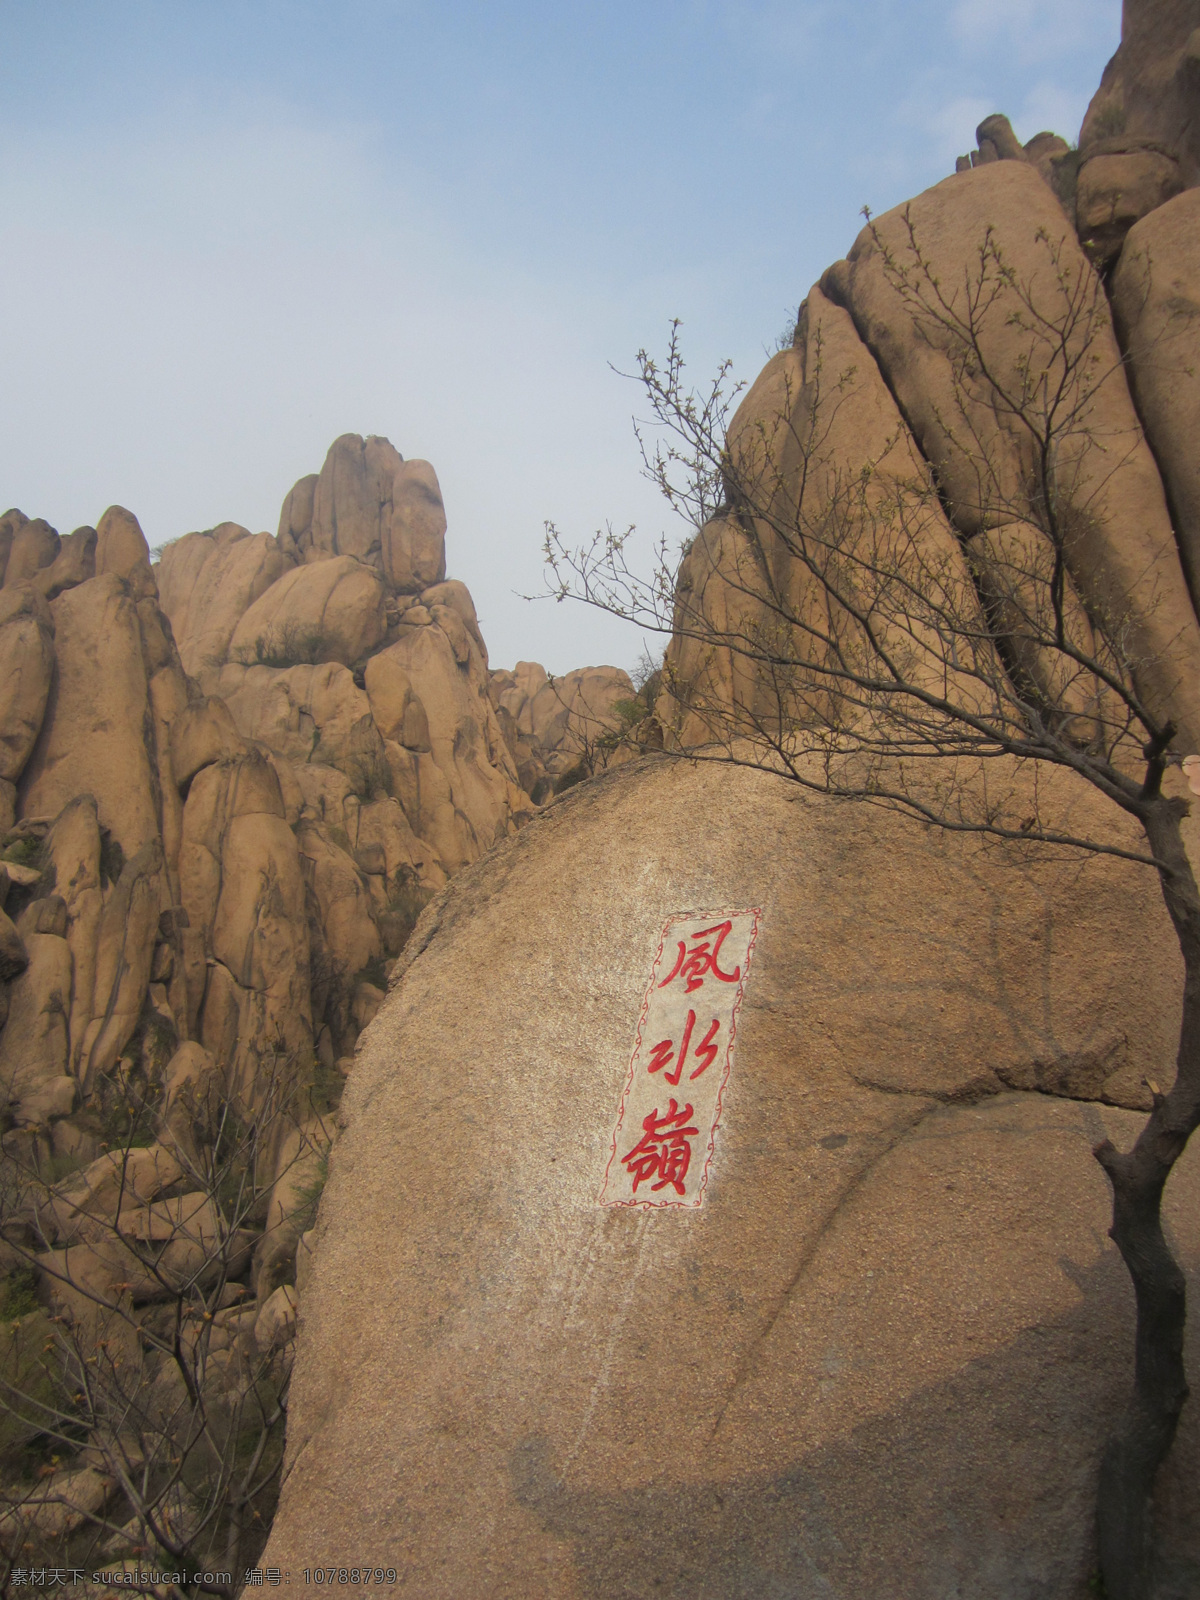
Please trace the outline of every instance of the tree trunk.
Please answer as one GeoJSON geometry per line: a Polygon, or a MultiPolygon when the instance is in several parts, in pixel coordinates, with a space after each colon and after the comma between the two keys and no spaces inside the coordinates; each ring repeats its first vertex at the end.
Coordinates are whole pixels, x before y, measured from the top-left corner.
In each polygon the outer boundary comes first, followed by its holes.
{"type": "Polygon", "coordinates": [[[1110,1231],[1133,1280],[1137,1315],[1133,1390],[1121,1421],[1107,1443],[1102,1459],[1097,1504],[1100,1568],[1108,1600],[1148,1600],[1154,1559],[1151,1535],[1151,1498],[1157,1471],[1169,1451],[1188,1392],[1183,1356],[1186,1281],[1166,1242],[1161,1223],[1161,1200],[1166,1180],[1200,1120],[1200,896],[1181,838],[1182,804],[1159,797],[1149,803],[1143,821],[1159,867],[1163,896],[1177,933],[1185,965],[1184,1002],[1175,1082],[1165,1095],[1152,1084],[1154,1109],[1131,1151],[1121,1154],[1107,1139],[1093,1152],[1112,1183],[1114,1220],[1110,1231]]]}

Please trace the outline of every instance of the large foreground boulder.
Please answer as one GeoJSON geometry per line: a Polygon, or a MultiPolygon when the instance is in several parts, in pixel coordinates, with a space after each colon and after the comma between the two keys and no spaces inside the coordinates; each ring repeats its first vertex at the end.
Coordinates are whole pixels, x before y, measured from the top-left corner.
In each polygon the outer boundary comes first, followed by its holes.
{"type": "MultiPolygon", "coordinates": [[[[1107,1133],[1124,1146],[1136,1135],[1141,1078],[1170,1071],[1182,971],[1153,877],[1115,859],[1059,862],[928,830],[875,808],[830,804],[760,775],[658,759],[634,764],[576,789],[458,878],[427,910],[405,953],[407,969],[363,1039],[351,1075],[305,1288],[281,1504],[263,1563],[299,1570],[318,1546],[398,1569],[404,1593],[433,1597],[839,1596],[839,1600],[1086,1597],[1099,1452],[1131,1380],[1132,1294],[1107,1230],[1108,1190],[1090,1147],[1107,1133]],[[618,1113],[650,972],[669,916],[687,910],[720,919],[755,906],[761,921],[701,1206],[600,1205],[618,1113]]],[[[1161,1486],[1165,1542],[1176,1560],[1199,1522],[1200,1425],[1191,1406],[1161,1486]]],[[[1167,1187],[1167,1224],[1194,1282],[1200,1265],[1200,1151],[1190,1152],[1167,1187]]],[[[1056,785],[1050,802],[1096,822],[1095,797],[1056,785]]],[[[699,1094],[657,1048],[663,1098],[699,1094]]],[[[742,965],[716,948],[713,964],[735,977],[742,965]]]]}

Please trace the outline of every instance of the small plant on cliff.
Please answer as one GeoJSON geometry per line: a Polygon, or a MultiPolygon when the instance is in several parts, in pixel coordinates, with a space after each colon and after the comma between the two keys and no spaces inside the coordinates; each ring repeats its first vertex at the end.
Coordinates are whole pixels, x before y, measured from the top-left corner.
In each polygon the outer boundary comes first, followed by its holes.
{"type": "Polygon", "coordinates": [[[677,559],[664,538],[651,571],[631,565],[626,535],[603,534],[575,549],[547,528],[550,588],[669,636],[659,713],[681,731],[682,755],[768,770],[820,794],[886,807],[936,827],[981,834],[1016,848],[1110,853],[1155,872],[1185,963],[1183,1014],[1173,1078],[1147,1084],[1153,1109],[1129,1151],[1104,1140],[1093,1152],[1112,1186],[1112,1233],[1133,1280],[1138,1313],[1132,1393],[1102,1455],[1097,1518],[1101,1572],[1109,1600],[1141,1600],[1152,1568],[1150,1498],[1188,1393],[1182,1357],[1186,1283],[1164,1235],[1159,1208],[1165,1183],[1200,1119],[1200,893],[1182,840],[1184,756],[1171,706],[1194,692],[1165,657],[1147,650],[1155,584],[1139,571],[1136,592],[1122,592],[1110,574],[1098,501],[1123,452],[1100,416],[1105,383],[1120,383],[1103,286],[1077,254],[1042,236],[1037,270],[1019,275],[988,231],[964,280],[942,283],[906,212],[898,234],[871,229],[884,281],[920,349],[944,356],[951,396],[934,418],[947,458],[964,463],[953,498],[897,430],[883,448],[857,456],[841,423],[860,373],[829,369],[819,324],[808,340],[802,380],[783,358],[775,403],[727,432],[728,367],[702,396],[687,389],[675,324],[665,365],[640,352],[637,375],[664,443],[640,446],[648,474],[695,533],[677,559]],[[1092,785],[1114,807],[1111,835],[1079,834],[1052,813],[1036,782],[1045,767],[1061,768],[1092,785]]]}

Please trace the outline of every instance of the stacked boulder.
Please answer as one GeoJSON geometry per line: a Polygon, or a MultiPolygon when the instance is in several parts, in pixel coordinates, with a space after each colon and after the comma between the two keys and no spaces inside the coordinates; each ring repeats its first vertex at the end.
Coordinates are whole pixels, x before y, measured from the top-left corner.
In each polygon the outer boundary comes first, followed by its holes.
{"type": "Polygon", "coordinates": [[[1098,268],[1107,272],[1119,257],[1126,235],[1136,223],[1200,181],[1200,3],[1195,0],[1125,0],[1121,41],[1088,108],[1075,149],[1054,133],[1042,132],[1022,146],[1004,115],[989,116],[977,128],[977,149],[957,159],[959,173],[998,161],[1018,161],[1032,165],[1056,192],[1077,230],[1082,245],[1098,268]]]}
{"type": "MultiPolygon", "coordinates": [[[[1200,156],[1194,133],[1200,121],[1200,0],[1168,6],[1126,5],[1123,40],[1088,111],[1077,151],[1050,133],[1020,145],[1004,115],[980,123],[977,150],[959,159],[957,173],[865,226],[845,259],[829,267],[800,307],[793,344],[771,359],[728,428],[729,456],[744,482],[760,471],[777,472],[781,491],[802,482],[805,504],[785,507],[784,519],[817,517],[837,485],[870,481],[866,494],[899,496],[918,520],[929,571],[955,572],[969,584],[969,564],[1019,547],[1027,567],[1037,535],[1036,470],[1012,407],[1031,371],[1061,359],[1035,329],[1068,329],[1060,414],[1078,418],[1055,470],[1079,524],[1067,581],[1072,614],[1124,617],[1146,700],[1174,722],[1187,749],[1200,750],[1200,477],[1193,443],[1200,420],[1200,156]],[[985,282],[994,295],[976,330],[987,379],[964,367],[949,330],[966,285],[985,282]],[[944,294],[945,320],[920,312],[921,285],[944,294]],[[824,444],[800,472],[799,453],[821,414],[824,444]]],[[[771,684],[720,640],[767,625],[771,595],[797,617],[807,602],[795,589],[798,569],[766,524],[750,530],[731,512],[702,528],[680,569],[676,613],[700,619],[673,639],[666,662],[674,692],[658,708],[673,742],[704,744],[732,706],[749,727],[770,716],[771,684]]]]}
{"type": "Polygon", "coordinates": [[[522,787],[538,802],[583,778],[632,758],[648,741],[644,714],[648,709],[626,672],[614,667],[586,667],[552,678],[540,663],[519,661],[513,670],[491,672],[487,687],[506,739],[515,758],[522,787]]]}
{"type": "MultiPolygon", "coordinates": [[[[0,1277],[36,1259],[42,1298],[69,1320],[132,1301],[147,1307],[222,1266],[221,1315],[254,1319],[232,1290],[257,1296],[258,1312],[286,1343],[294,1331],[295,1257],[333,1130],[327,1116],[421,907],[449,878],[523,824],[550,793],[546,771],[559,775],[608,725],[621,726],[612,704],[634,692],[624,673],[594,668],[568,677],[570,713],[503,699],[466,586],[446,577],[444,509],[434,468],[402,458],[386,439],[345,435],[286,498],[275,536],[228,523],[172,542],[154,565],[137,518],[119,506],[67,537],[15,510],[0,517],[0,1108],[11,1195],[34,1177],[44,1198],[0,1217],[0,1277]],[[227,1240],[202,1182],[233,1109],[257,1141],[252,1183],[266,1195],[251,1236],[227,1240]],[[172,1236],[149,1278],[122,1239],[141,1225],[172,1236]]],[[[549,684],[540,667],[529,699],[549,684]]]]}

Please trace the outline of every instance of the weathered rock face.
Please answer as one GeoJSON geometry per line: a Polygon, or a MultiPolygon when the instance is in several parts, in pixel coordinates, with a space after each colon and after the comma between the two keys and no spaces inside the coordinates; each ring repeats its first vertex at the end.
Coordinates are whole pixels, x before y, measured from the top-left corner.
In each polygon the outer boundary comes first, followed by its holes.
{"type": "Polygon", "coordinates": [[[1200,93],[1200,7],[1195,0],[1127,0],[1123,7],[1121,45],[1106,67],[1100,85],[1089,106],[1080,135],[1080,153],[1084,161],[1083,178],[1092,162],[1113,151],[1168,161],[1178,170],[1177,187],[1200,182],[1200,132],[1196,128],[1195,109],[1200,93]]]}
{"type": "Polygon", "coordinates": [[[276,540],[266,533],[254,535],[236,523],[224,523],[208,533],[191,533],[167,547],[156,569],[162,608],[171,621],[185,670],[195,678],[220,667],[226,659],[233,632],[245,612],[292,564],[276,540]]]}
{"type": "Polygon", "coordinates": [[[97,530],[89,526],[82,526],[60,540],[58,553],[50,565],[38,571],[32,580],[47,599],[53,599],[65,590],[86,581],[96,575],[97,530]]]}
{"type": "MultiPolygon", "coordinates": [[[[929,472],[882,377],[847,313],[814,287],[801,309],[793,346],[774,355],[739,407],[726,435],[732,476],[760,513],[749,527],[736,517],[721,517],[701,530],[682,564],[675,602],[675,633],[666,655],[671,689],[661,712],[682,745],[727,744],[730,736],[831,715],[828,690],[810,674],[768,681],[750,658],[757,639],[769,653],[782,625],[834,640],[849,631],[809,570],[829,565],[839,547],[853,548],[869,569],[875,558],[886,568],[889,529],[901,520],[929,602],[985,631],[963,551],[935,493],[929,472]],[[740,638],[750,652],[731,647],[740,638]]],[[[921,632],[910,607],[905,637],[886,637],[883,617],[876,622],[880,638],[912,680],[936,692],[945,685],[945,653],[939,636],[921,632]]],[[[964,672],[956,676],[954,695],[969,706],[978,690],[964,672]]],[[[817,655],[802,645],[800,659],[817,655]]]]}
{"type": "Polygon", "coordinates": [[[28,965],[12,983],[7,1021],[0,1034],[0,1092],[4,1099],[6,1116],[17,1127],[46,1122],[50,1117],[67,1115],[76,1103],[76,1082],[69,1074],[68,1018],[71,1006],[72,984],[71,954],[66,940],[59,935],[34,931],[32,920],[17,927],[28,955],[28,965]]]}
{"type": "Polygon", "coordinates": [[[100,916],[91,1017],[82,1041],[79,1068],[85,1091],[102,1075],[111,1070],[132,1035],[142,1010],[151,972],[160,913],[164,900],[162,851],[158,841],[150,841],[126,862],[100,916]]]}
{"type": "Polygon", "coordinates": [[[401,796],[414,791],[418,814],[404,801],[415,830],[434,845],[448,871],[454,872],[512,829],[515,818],[529,814],[529,799],[517,785],[517,772],[486,693],[487,667],[459,614],[446,606],[434,606],[429,622],[400,628],[396,641],[368,664],[365,683],[379,731],[391,742],[394,779],[401,796]],[[453,810],[448,815],[441,793],[429,809],[420,798],[422,767],[435,767],[453,810]],[[427,736],[429,753],[424,759],[419,747],[427,736]],[[400,743],[413,738],[416,750],[400,743]]]}
{"type": "MultiPolygon", "coordinates": [[[[863,229],[847,261],[828,270],[822,289],[848,309],[938,478],[957,531],[968,538],[988,527],[1037,518],[1028,498],[1033,465],[1028,434],[985,381],[960,371],[945,332],[915,303],[909,285],[918,284],[925,267],[943,283],[963,283],[977,265],[984,236],[1019,283],[1029,285],[1038,310],[1053,324],[1064,316],[1065,299],[1051,266],[1051,250],[1092,308],[1073,334],[1094,356],[1103,381],[1088,387],[1086,364],[1076,367],[1080,426],[1060,444],[1059,490],[1079,512],[1075,578],[1086,601],[1129,623],[1144,677],[1143,692],[1182,729],[1189,747],[1200,748],[1200,638],[1157,468],[1131,402],[1102,293],[1055,199],[1030,167],[1016,162],[998,162],[946,180],[863,229]],[[1120,449],[1120,469],[1112,468],[1112,454],[1120,449]]],[[[1002,288],[981,324],[982,349],[998,384],[1020,393],[1022,362],[1052,368],[1055,357],[1011,317],[1018,308],[1002,288]]]]}
{"type": "Polygon", "coordinates": [[[1200,606],[1200,462],[1194,445],[1200,429],[1200,259],[1200,189],[1191,188],[1137,223],[1128,236],[1112,281],[1113,308],[1122,344],[1127,353],[1132,389],[1162,475],[1194,597],[1200,606]]]}
{"type": "Polygon", "coordinates": [[[347,554],[381,569],[383,544],[390,524],[392,505],[392,484],[396,471],[403,465],[400,455],[385,438],[344,435],[332,444],[315,486],[312,513],[311,546],[303,551],[306,561],[347,554]]]}
{"type": "Polygon", "coordinates": [[[22,519],[20,523],[13,522],[4,582],[6,587],[35,579],[40,572],[50,567],[59,553],[60,547],[59,534],[42,519],[22,519]]]}
{"type": "Polygon", "coordinates": [[[420,460],[409,460],[398,469],[393,480],[393,503],[390,523],[383,547],[384,569],[389,583],[396,593],[418,593],[443,581],[446,571],[444,540],[447,524],[438,480],[431,464],[420,460]]]}
{"type": "Polygon", "coordinates": [[[11,508],[0,516],[0,586],[6,581],[6,570],[12,543],[15,534],[28,520],[20,510],[11,508]]]}
{"type": "Polygon", "coordinates": [[[182,904],[187,917],[184,947],[187,968],[188,1030],[226,1067],[230,1087],[246,1102],[254,1101],[256,1076],[268,1077],[273,1062],[312,1049],[308,938],[305,917],[305,892],[296,839],[287,824],[278,780],[269,761],[257,751],[240,758],[205,767],[192,782],[184,810],[179,870],[182,904]]]}
{"type": "Polygon", "coordinates": [[[48,606],[32,583],[21,582],[0,589],[0,778],[14,783],[25,767],[42,723],[54,669],[53,624],[48,606]]]}
{"type": "MultiPolygon", "coordinates": [[[[85,793],[66,805],[55,821],[46,840],[46,851],[53,868],[55,890],[64,902],[67,942],[72,956],[73,988],[69,1016],[71,1070],[78,1071],[85,1032],[93,1016],[105,888],[102,871],[102,844],[96,800],[85,793]]],[[[107,919],[113,945],[106,953],[110,995],[117,950],[124,945],[124,934],[115,917],[107,919]]],[[[150,962],[139,952],[133,957],[138,968],[147,974],[150,962]]],[[[102,1008],[107,1006],[108,994],[103,995],[102,1008]]],[[[148,952],[152,961],[153,939],[148,952]]]]}
{"type": "Polygon", "coordinates": [[[444,580],[446,519],[436,473],[428,461],[404,460],[386,438],[345,435],[333,443],[320,474],[300,479],[284,501],[279,528],[279,547],[306,563],[348,554],[382,572],[392,593],[414,594],[444,580]]]}
{"type": "MultiPolygon", "coordinates": [[[[292,1566],[314,1539],[372,1554],[404,1548],[411,1586],[423,1595],[727,1594],[829,1590],[853,1600],[945,1594],[947,1582],[986,1595],[1084,1592],[1095,1467],[1109,1418],[1127,1388],[1131,1306],[1120,1262],[1105,1236],[1108,1191],[1089,1149],[1106,1129],[1127,1140],[1144,1070],[1170,1052],[1178,1010],[1178,956],[1152,877],[1108,860],[1077,869],[988,851],[876,811],[802,799],[765,776],[655,761],[621,770],[564,798],[519,837],[453,882],[421,923],[406,974],[367,1033],[349,1082],[305,1296],[289,1426],[289,1470],[266,1561],[292,1566]],[[597,1206],[645,984],[667,914],[754,905],[763,912],[703,1207],[644,1211],[597,1206]]],[[[1170,1226],[1195,1276],[1200,1166],[1193,1151],[1170,1183],[1170,1226]]],[[[1168,1473],[1181,1535],[1195,1504],[1196,1418],[1189,1416],[1168,1473]]],[[[1056,803],[1095,812],[1095,797],[1058,785],[1056,803]]]]}
{"type": "Polygon", "coordinates": [[[97,526],[94,556],[96,574],[114,574],[126,582],[135,599],[157,598],[157,587],[150,569],[148,545],[136,517],[121,506],[112,506],[104,513],[97,526]]]}
{"type": "Polygon", "coordinates": [[[385,590],[375,570],[351,555],[324,560],[289,571],[263,592],[236,624],[229,642],[229,659],[249,665],[258,662],[279,666],[307,662],[336,661],[348,666],[366,656],[382,642],[386,631],[385,590]]]}
{"type": "Polygon", "coordinates": [[[21,779],[21,802],[24,815],[53,818],[80,793],[92,793],[98,802],[100,822],[119,843],[127,860],[160,834],[160,794],[152,736],[148,744],[148,673],[142,619],[127,583],[116,574],[104,574],[66,591],[51,605],[56,637],[57,668],[41,734],[21,779]]]}

